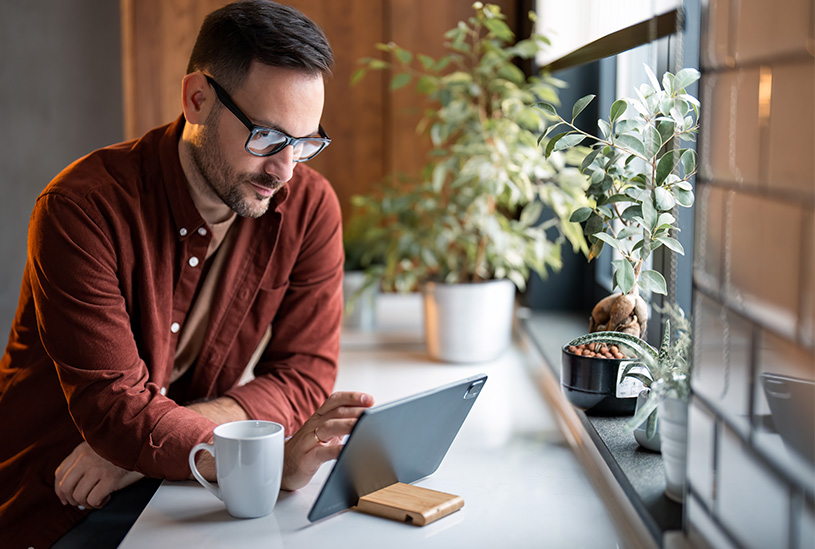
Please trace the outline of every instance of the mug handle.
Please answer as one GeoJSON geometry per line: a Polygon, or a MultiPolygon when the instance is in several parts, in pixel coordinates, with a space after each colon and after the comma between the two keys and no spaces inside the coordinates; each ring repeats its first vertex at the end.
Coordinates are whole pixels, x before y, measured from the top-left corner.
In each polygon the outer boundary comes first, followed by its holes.
{"type": "Polygon", "coordinates": [[[209,452],[214,458],[215,454],[215,448],[213,444],[205,443],[199,443],[190,451],[189,458],[189,464],[192,472],[196,480],[205,488],[218,498],[218,499],[223,500],[221,493],[220,488],[212,484],[203,477],[198,470],[195,463],[195,457],[198,451],[203,450],[209,452]]]}

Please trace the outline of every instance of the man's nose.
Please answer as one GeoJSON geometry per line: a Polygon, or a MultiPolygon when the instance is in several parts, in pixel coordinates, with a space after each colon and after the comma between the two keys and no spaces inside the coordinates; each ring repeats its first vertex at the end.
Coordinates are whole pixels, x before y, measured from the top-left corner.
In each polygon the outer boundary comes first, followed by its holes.
{"type": "Polygon", "coordinates": [[[293,146],[286,146],[283,150],[266,158],[264,169],[266,173],[273,176],[282,183],[286,183],[292,177],[295,164],[293,157],[293,146]]]}

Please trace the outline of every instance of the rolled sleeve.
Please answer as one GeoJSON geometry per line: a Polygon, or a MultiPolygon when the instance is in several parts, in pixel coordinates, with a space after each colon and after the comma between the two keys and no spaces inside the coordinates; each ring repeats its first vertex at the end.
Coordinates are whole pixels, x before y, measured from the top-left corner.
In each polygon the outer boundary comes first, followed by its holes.
{"type": "Polygon", "coordinates": [[[161,394],[160,387],[153,382],[133,335],[130,313],[120,287],[120,269],[104,216],[88,204],[79,204],[76,198],[46,193],[37,202],[29,228],[29,273],[37,315],[37,326],[44,349],[54,364],[72,418],[83,437],[99,455],[121,467],[154,477],[179,479],[188,477],[187,453],[192,445],[210,437],[214,424],[192,411],[181,407],[161,394]]]}

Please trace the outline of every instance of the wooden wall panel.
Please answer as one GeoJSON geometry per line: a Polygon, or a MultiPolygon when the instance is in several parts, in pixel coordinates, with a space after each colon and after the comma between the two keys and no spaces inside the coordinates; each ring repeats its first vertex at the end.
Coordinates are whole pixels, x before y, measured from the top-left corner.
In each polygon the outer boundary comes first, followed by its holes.
{"type": "MultiPolygon", "coordinates": [[[[443,53],[444,32],[472,14],[472,0],[281,0],[285,4],[299,9],[323,28],[334,50],[336,61],[333,77],[326,82],[326,105],[322,122],[333,141],[331,146],[310,164],[329,178],[339,195],[346,220],[350,210],[350,197],[376,187],[387,174],[397,171],[416,174],[426,162],[427,140],[414,132],[425,105],[423,99],[409,88],[392,95],[389,89],[390,74],[378,72],[371,73],[358,85],[350,88],[349,81],[359,58],[379,55],[375,43],[393,41],[410,50],[436,56],[443,53]]],[[[124,113],[126,138],[135,138],[152,128],[171,121],[180,114],[180,85],[200,24],[208,13],[228,2],[224,0],[121,0],[123,48],[124,113]]],[[[510,22],[514,22],[516,0],[499,0],[510,22]]]]}
{"type": "MultiPolygon", "coordinates": [[[[423,53],[436,58],[446,54],[444,33],[457,25],[459,21],[466,20],[473,15],[472,0],[390,0],[389,21],[391,40],[400,46],[417,53],[423,53]]],[[[415,129],[428,105],[424,98],[416,93],[413,87],[407,87],[392,94],[386,137],[392,157],[388,163],[392,171],[415,175],[428,161],[427,153],[430,148],[429,138],[416,134],[415,129]]],[[[490,3],[498,5],[507,16],[507,20],[514,29],[516,0],[494,0],[490,3]]]]}
{"type": "Polygon", "coordinates": [[[322,173],[331,181],[339,196],[346,220],[350,211],[350,196],[365,192],[380,182],[387,168],[385,164],[385,145],[382,138],[385,121],[383,85],[384,77],[381,73],[371,74],[354,87],[349,86],[351,76],[358,67],[357,58],[375,55],[374,44],[385,39],[383,24],[383,0],[283,0],[284,3],[300,10],[323,29],[334,51],[335,63],[332,77],[326,81],[326,100],[322,125],[332,139],[332,144],[309,164],[322,173]]]}

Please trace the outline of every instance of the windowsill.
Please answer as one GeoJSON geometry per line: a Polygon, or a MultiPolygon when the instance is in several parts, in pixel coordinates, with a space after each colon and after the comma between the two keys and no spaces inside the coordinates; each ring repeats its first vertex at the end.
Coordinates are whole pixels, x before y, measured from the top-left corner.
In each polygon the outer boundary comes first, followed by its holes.
{"type": "MultiPolygon", "coordinates": [[[[599,455],[605,463],[594,465],[610,472],[610,476],[618,485],[605,492],[612,493],[622,491],[657,546],[662,546],[664,535],[669,532],[682,529],[682,505],[671,500],[664,495],[666,485],[661,454],[649,451],[639,446],[631,432],[625,431],[624,427],[630,416],[610,417],[590,416],[570,404],[560,390],[561,346],[570,340],[587,332],[588,316],[569,312],[550,312],[534,311],[520,323],[554,376],[547,376],[550,387],[544,392],[549,400],[558,399],[558,403],[551,403],[553,410],[564,410],[575,413],[561,414],[563,420],[568,421],[567,415],[577,419],[578,426],[571,425],[566,428],[584,430],[588,438],[597,447],[594,456],[599,455]],[[557,383],[556,389],[550,386],[557,383]]],[[[579,452],[583,449],[578,441],[575,451],[579,452]]]]}

